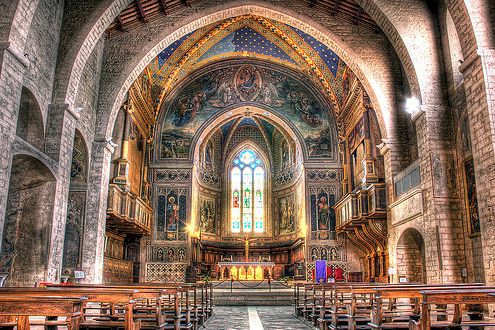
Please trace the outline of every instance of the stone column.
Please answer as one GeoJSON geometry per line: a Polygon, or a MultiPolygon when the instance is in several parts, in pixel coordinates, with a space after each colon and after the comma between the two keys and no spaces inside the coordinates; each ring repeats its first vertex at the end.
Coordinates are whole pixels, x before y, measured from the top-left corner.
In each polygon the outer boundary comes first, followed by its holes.
{"type": "Polygon", "coordinates": [[[52,223],[50,247],[48,258],[48,264],[47,281],[59,281],[61,273],[65,232],[67,215],[67,203],[69,190],[73,143],[75,134],[75,127],[80,115],[66,104],[50,105],[46,134],[46,154],[58,162],[57,177],[52,223]]]}
{"type": "Polygon", "coordinates": [[[104,247],[108,189],[110,173],[111,156],[114,150],[107,140],[93,142],[91,161],[89,175],[88,194],[83,242],[83,256],[82,268],[85,272],[85,283],[102,283],[103,277],[104,247]]]}
{"type": "Polygon", "coordinates": [[[495,49],[479,49],[466,59],[459,69],[463,75],[466,95],[466,101],[472,145],[472,152],[474,164],[481,235],[484,273],[486,285],[495,285],[495,164],[495,49]]]}
{"type": "Polygon", "coordinates": [[[0,205],[0,242],[2,241],[8,193],[12,159],[12,145],[15,138],[19,107],[22,89],[22,82],[25,71],[29,64],[28,60],[18,51],[13,48],[7,41],[6,43],[0,43],[0,104],[2,104],[2,108],[0,112],[0,205]]]}
{"type": "Polygon", "coordinates": [[[428,283],[445,283],[462,282],[461,270],[465,263],[463,245],[456,238],[462,237],[462,227],[461,202],[457,193],[455,173],[455,165],[452,150],[453,135],[447,134],[453,130],[445,130],[453,125],[445,107],[440,105],[422,105],[411,116],[416,125],[418,149],[421,178],[421,185],[425,206],[422,226],[425,233],[425,252],[428,283]]]}

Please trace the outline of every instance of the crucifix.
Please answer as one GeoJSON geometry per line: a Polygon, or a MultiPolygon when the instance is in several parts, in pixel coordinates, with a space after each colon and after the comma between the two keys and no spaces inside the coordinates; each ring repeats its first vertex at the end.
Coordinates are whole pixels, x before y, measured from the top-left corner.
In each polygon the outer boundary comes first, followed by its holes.
{"type": "MultiPolygon", "coordinates": [[[[249,260],[249,249],[250,241],[254,241],[257,239],[253,238],[248,238],[248,236],[247,236],[242,240],[244,240],[245,250],[245,262],[248,262],[249,260]]],[[[240,240],[242,239],[237,239],[240,240]]]]}

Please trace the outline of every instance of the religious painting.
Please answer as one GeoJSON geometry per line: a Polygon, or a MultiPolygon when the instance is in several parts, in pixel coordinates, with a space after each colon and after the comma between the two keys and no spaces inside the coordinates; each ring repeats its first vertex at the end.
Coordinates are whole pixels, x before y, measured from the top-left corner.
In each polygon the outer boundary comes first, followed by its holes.
{"type": "Polygon", "coordinates": [[[474,163],[472,158],[464,163],[465,174],[466,196],[466,203],[469,221],[470,227],[470,232],[473,234],[480,232],[480,222],[478,205],[477,196],[477,191],[476,184],[474,167],[474,163]]]}
{"type": "Polygon", "coordinates": [[[293,232],[295,228],[295,224],[294,195],[289,195],[279,199],[279,224],[280,234],[284,234],[288,233],[293,232]]]}
{"type": "Polygon", "coordinates": [[[202,199],[200,202],[200,220],[201,230],[206,233],[214,234],[215,232],[216,209],[215,204],[215,199],[202,199]]]}
{"type": "Polygon", "coordinates": [[[188,158],[193,137],[209,118],[227,107],[251,105],[272,110],[284,117],[298,129],[305,141],[310,158],[327,158],[334,159],[336,151],[336,140],[335,125],[333,119],[329,117],[328,104],[305,82],[301,82],[283,71],[272,66],[268,68],[257,64],[245,64],[222,68],[214,69],[206,74],[195,78],[181,89],[169,100],[164,100],[164,107],[168,109],[162,125],[162,137],[160,155],[161,159],[183,159],[188,158]]]}
{"type": "Polygon", "coordinates": [[[237,94],[242,101],[254,101],[259,94],[261,90],[261,84],[262,80],[261,75],[258,69],[251,65],[246,65],[239,68],[234,77],[234,84],[237,94]]]}
{"type": "Polygon", "coordinates": [[[188,158],[191,141],[188,137],[180,133],[162,133],[162,139],[160,147],[160,152],[161,158],[165,159],[170,158],[184,159],[188,158]]]}
{"type": "Polygon", "coordinates": [[[336,220],[335,213],[333,206],[335,203],[335,194],[330,192],[326,189],[320,189],[310,188],[311,225],[311,237],[314,239],[335,239],[335,234],[336,220]]]}
{"type": "Polygon", "coordinates": [[[159,189],[156,226],[157,232],[157,239],[162,240],[186,240],[185,227],[187,212],[187,189],[159,189]]]}

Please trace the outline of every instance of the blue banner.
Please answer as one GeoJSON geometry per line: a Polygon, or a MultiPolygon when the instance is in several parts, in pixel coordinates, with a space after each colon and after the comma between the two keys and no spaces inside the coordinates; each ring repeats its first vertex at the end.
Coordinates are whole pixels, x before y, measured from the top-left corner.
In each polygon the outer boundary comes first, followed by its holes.
{"type": "Polygon", "coordinates": [[[316,269],[315,273],[316,277],[316,282],[318,283],[322,282],[326,282],[326,260],[317,260],[315,264],[315,269],[316,269]]]}

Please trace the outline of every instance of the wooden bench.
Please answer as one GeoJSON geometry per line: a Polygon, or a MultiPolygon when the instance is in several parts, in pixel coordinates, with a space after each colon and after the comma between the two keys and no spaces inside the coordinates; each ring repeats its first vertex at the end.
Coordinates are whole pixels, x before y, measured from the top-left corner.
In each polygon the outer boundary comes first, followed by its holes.
{"type": "Polygon", "coordinates": [[[126,329],[141,329],[140,321],[135,321],[133,315],[135,299],[139,297],[137,290],[125,289],[99,289],[99,290],[80,288],[0,288],[0,295],[24,298],[31,297],[42,298],[48,296],[72,297],[73,296],[84,297],[84,301],[81,312],[80,328],[104,328],[123,327],[126,329]],[[88,313],[88,311],[93,311],[93,313],[88,313]]]}
{"type": "MultiPolygon", "coordinates": [[[[470,284],[462,283],[460,284],[444,284],[428,285],[424,284],[412,285],[392,285],[388,287],[375,288],[374,291],[376,292],[369,324],[372,329],[409,329],[409,318],[414,318],[419,316],[420,309],[420,305],[422,298],[421,291],[426,290],[446,291],[455,288],[482,288],[482,283],[474,283],[470,284]]],[[[437,310],[439,313],[443,311],[443,307],[439,306],[437,310]]]]}
{"type": "Polygon", "coordinates": [[[165,329],[183,329],[185,330],[194,328],[191,317],[191,306],[190,293],[191,285],[177,284],[173,283],[171,284],[153,284],[131,285],[118,285],[118,286],[98,284],[78,285],[50,285],[46,287],[49,289],[57,289],[61,290],[65,289],[76,290],[76,289],[100,292],[103,290],[133,290],[140,293],[135,298],[138,303],[135,307],[136,311],[134,318],[143,320],[142,328],[161,328],[163,324],[165,329]],[[149,312],[158,309],[160,311],[155,316],[156,320],[160,320],[154,327],[150,322],[149,312]],[[165,315],[165,320],[162,322],[160,315],[165,315]]]}
{"type": "Polygon", "coordinates": [[[0,293],[0,326],[5,327],[17,327],[18,330],[23,330],[30,329],[30,325],[33,324],[30,320],[30,316],[59,317],[65,317],[64,322],[50,321],[42,322],[41,325],[64,325],[70,330],[75,329],[79,329],[81,321],[82,307],[85,298],[81,297],[56,296],[52,295],[38,296],[22,296],[0,293]]]}
{"type": "Polygon", "coordinates": [[[464,288],[466,287],[448,290],[425,290],[420,292],[422,296],[421,309],[421,318],[418,320],[410,319],[409,329],[415,330],[418,329],[426,330],[433,329],[457,328],[466,327],[474,328],[495,327],[495,319],[483,317],[480,310],[474,313],[464,308],[467,305],[472,305],[491,304],[495,303],[495,287],[464,288]],[[446,315],[444,312],[440,312],[441,320],[434,319],[438,314],[432,306],[435,305],[442,305],[453,306],[453,312],[446,315]],[[448,315],[448,318],[443,317],[448,315]]]}

